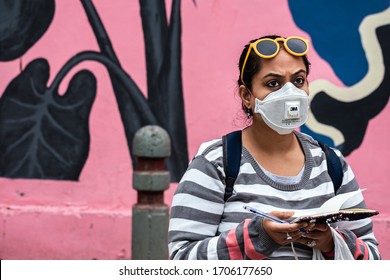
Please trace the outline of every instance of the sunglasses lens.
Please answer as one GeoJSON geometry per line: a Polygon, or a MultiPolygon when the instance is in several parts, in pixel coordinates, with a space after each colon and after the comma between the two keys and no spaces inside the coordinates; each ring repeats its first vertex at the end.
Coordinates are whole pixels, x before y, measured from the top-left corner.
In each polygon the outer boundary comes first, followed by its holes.
{"type": "Polygon", "coordinates": [[[266,40],[259,42],[256,46],[256,48],[259,53],[263,55],[268,56],[274,55],[277,51],[277,45],[274,41],[270,41],[266,40]]]}
{"type": "Polygon", "coordinates": [[[305,42],[299,39],[289,39],[286,43],[288,48],[293,52],[297,54],[302,54],[307,50],[307,46],[305,42]]]}

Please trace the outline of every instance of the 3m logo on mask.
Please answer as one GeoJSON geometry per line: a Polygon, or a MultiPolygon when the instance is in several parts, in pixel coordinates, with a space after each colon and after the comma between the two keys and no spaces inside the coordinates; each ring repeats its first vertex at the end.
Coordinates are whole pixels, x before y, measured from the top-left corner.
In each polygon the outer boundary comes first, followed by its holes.
{"type": "Polygon", "coordinates": [[[285,119],[289,120],[298,119],[300,118],[300,102],[298,101],[289,101],[285,102],[285,119]]]}

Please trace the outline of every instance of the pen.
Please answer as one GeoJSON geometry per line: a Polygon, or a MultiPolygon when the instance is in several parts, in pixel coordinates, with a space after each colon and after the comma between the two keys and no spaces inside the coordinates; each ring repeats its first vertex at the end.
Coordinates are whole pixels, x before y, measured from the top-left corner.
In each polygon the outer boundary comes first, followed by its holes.
{"type": "Polygon", "coordinates": [[[281,220],[275,217],[269,215],[259,210],[249,206],[244,205],[243,207],[244,209],[261,216],[263,217],[279,223],[288,223],[287,221],[281,220]]]}
{"type": "MultiPolygon", "coordinates": [[[[265,218],[269,219],[278,223],[288,223],[287,221],[281,220],[275,217],[269,215],[259,210],[249,206],[244,205],[243,207],[244,209],[261,216],[265,218]]],[[[299,231],[302,232],[307,232],[304,228],[300,228],[299,231]]]]}

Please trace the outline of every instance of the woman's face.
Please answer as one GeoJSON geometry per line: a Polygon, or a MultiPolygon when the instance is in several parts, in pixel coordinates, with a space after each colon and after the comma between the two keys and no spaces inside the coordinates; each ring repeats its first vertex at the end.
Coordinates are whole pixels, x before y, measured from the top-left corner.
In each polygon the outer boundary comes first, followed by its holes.
{"type": "Polygon", "coordinates": [[[240,86],[240,94],[243,102],[246,107],[254,109],[255,97],[262,100],[270,93],[279,89],[284,86],[288,82],[290,82],[300,89],[304,90],[309,96],[309,93],[306,68],[302,58],[294,56],[288,53],[283,49],[281,49],[278,55],[271,59],[262,59],[260,69],[261,69],[257,74],[253,76],[251,94],[244,86],[240,86]]]}

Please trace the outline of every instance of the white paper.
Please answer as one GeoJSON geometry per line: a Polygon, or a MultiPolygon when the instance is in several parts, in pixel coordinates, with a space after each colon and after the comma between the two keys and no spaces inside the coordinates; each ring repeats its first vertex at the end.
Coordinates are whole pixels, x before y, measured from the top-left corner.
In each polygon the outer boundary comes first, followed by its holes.
{"type": "Polygon", "coordinates": [[[342,194],[337,195],[328,200],[324,203],[321,206],[318,210],[317,213],[323,213],[339,211],[342,205],[349,199],[365,190],[364,188],[363,190],[359,190],[342,194]]]}

